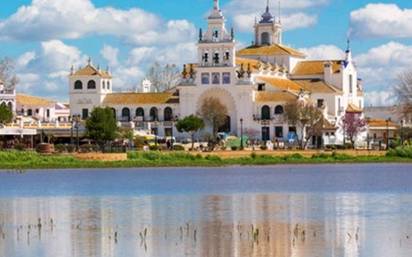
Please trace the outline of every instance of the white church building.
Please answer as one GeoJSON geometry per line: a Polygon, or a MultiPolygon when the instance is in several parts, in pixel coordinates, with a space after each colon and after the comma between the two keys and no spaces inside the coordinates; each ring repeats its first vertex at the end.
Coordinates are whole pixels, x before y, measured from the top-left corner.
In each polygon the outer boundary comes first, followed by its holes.
{"type": "Polygon", "coordinates": [[[118,93],[114,92],[115,87],[112,83],[112,75],[109,71],[96,68],[90,61],[85,67],[72,71],[69,77],[71,115],[79,115],[83,118],[87,118],[94,107],[103,106],[111,107],[118,120],[124,125],[137,129],[147,129],[160,136],[182,136],[174,129],[174,123],[177,119],[197,113],[204,99],[211,97],[217,98],[228,108],[227,124],[220,130],[237,136],[241,134],[241,119],[245,133],[254,134],[259,140],[288,140],[290,133],[299,133],[299,129],[288,124],[284,112],[285,105],[300,99],[314,102],[322,111],[328,123],[322,138],[314,138],[312,144],[318,144],[319,140],[326,144],[342,144],[344,135],[340,120],[346,112],[362,112],[364,105],[363,92],[351,54],[349,45],[344,60],[306,60],[305,54],[282,43],[282,23],[273,17],[268,6],[254,27],[254,43],[243,49],[236,49],[235,33],[225,27],[225,19],[219,6],[219,2],[214,0],[214,5],[207,19],[207,30],[200,30],[197,47],[198,51],[197,60],[184,66],[181,81],[177,87],[167,92],[157,93],[118,93]]]}

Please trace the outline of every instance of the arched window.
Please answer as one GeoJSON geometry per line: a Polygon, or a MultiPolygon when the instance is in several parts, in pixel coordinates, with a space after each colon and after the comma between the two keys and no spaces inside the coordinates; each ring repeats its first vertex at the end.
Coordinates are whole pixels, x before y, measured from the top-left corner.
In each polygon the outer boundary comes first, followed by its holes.
{"type": "Polygon", "coordinates": [[[171,121],[173,118],[173,112],[171,108],[170,107],[166,107],[168,108],[165,108],[164,113],[164,121],[171,121]]]}
{"type": "Polygon", "coordinates": [[[112,110],[113,116],[116,120],[117,117],[116,116],[116,111],[113,107],[112,110]]]}
{"type": "Polygon", "coordinates": [[[74,85],[74,89],[76,90],[80,90],[83,89],[83,85],[81,81],[79,80],[77,80],[74,85]]]}
{"type": "Polygon", "coordinates": [[[110,81],[107,81],[107,89],[110,90],[110,81]]]}
{"type": "Polygon", "coordinates": [[[283,106],[279,105],[275,107],[275,114],[283,114],[284,112],[284,110],[283,106]]]}
{"type": "Polygon", "coordinates": [[[270,36],[268,32],[263,32],[261,35],[261,44],[264,45],[270,45],[270,36]]]}
{"type": "Polygon", "coordinates": [[[150,120],[153,121],[158,121],[158,109],[156,107],[152,107],[150,110],[150,120]]]}
{"type": "Polygon", "coordinates": [[[32,109],[28,109],[27,112],[27,116],[32,116],[33,114],[33,113],[32,109]]]}
{"type": "Polygon", "coordinates": [[[96,89],[96,82],[93,80],[92,80],[88,81],[88,83],[87,88],[90,89],[96,89]]]}
{"type": "Polygon", "coordinates": [[[13,106],[11,102],[9,102],[7,106],[8,106],[9,110],[12,111],[13,110],[13,106]]]}
{"type": "Polygon", "coordinates": [[[106,85],[106,82],[104,80],[102,83],[102,89],[105,89],[106,85]]]}
{"type": "Polygon", "coordinates": [[[136,111],[136,117],[137,117],[139,121],[144,121],[144,109],[140,107],[141,108],[137,108],[136,111]]]}
{"type": "Polygon", "coordinates": [[[122,119],[125,121],[130,121],[130,109],[128,108],[123,108],[122,111],[122,119]]]}
{"type": "Polygon", "coordinates": [[[271,114],[270,107],[266,105],[262,107],[261,112],[261,119],[264,120],[270,120],[271,116],[271,114]]]}

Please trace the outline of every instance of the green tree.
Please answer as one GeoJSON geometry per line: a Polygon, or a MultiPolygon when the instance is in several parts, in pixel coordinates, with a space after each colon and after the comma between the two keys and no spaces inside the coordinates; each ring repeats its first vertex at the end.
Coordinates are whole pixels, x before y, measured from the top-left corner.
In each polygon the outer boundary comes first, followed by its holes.
{"type": "Polygon", "coordinates": [[[324,122],[324,118],[321,110],[312,104],[301,101],[296,101],[285,106],[285,112],[288,122],[292,125],[300,128],[300,135],[298,138],[301,148],[304,149],[306,148],[310,138],[314,136],[321,136],[324,122]]]}
{"type": "Polygon", "coordinates": [[[199,112],[200,117],[202,117],[204,121],[212,126],[213,132],[213,136],[215,139],[219,128],[220,127],[225,124],[226,120],[227,120],[228,112],[227,107],[223,104],[221,103],[219,99],[212,97],[208,97],[203,101],[201,106],[198,112],[199,112]]]}
{"type": "Polygon", "coordinates": [[[111,108],[105,108],[97,107],[92,111],[90,117],[86,120],[86,126],[87,136],[91,139],[95,140],[97,144],[98,144],[103,148],[108,142],[112,141],[116,138],[118,129],[114,115],[113,117],[113,112],[111,108]]]}
{"type": "Polygon", "coordinates": [[[194,115],[190,115],[180,120],[176,123],[176,129],[181,133],[185,132],[190,134],[192,142],[192,146],[191,148],[193,151],[194,147],[194,139],[195,133],[199,131],[200,129],[204,128],[204,123],[202,119],[194,115]]]}
{"type": "Polygon", "coordinates": [[[3,124],[11,122],[13,118],[13,114],[9,107],[4,103],[3,102],[0,106],[0,124],[3,124]]]}

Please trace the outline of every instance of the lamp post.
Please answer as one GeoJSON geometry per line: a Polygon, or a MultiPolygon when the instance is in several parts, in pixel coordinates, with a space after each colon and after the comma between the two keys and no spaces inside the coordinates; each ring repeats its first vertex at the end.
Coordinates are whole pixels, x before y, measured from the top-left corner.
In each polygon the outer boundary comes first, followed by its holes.
{"type": "Polygon", "coordinates": [[[74,114],[71,118],[71,122],[70,135],[70,145],[73,146],[74,144],[74,138],[73,140],[74,133],[73,129],[74,125],[74,114]]]}
{"type": "Polygon", "coordinates": [[[242,151],[244,149],[243,138],[243,118],[241,118],[240,120],[241,132],[240,130],[241,138],[240,147],[242,151]]]}
{"type": "Polygon", "coordinates": [[[404,121],[402,118],[401,123],[400,133],[401,145],[403,146],[404,145],[404,141],[403,130],[404,121]]]}
{"type": "Polygon", "coordinates": [[[389,150],[389,123],[391,119],[390,118],[386,120],[386,129],[387,129],[386,133],[387,131],[386,136],[387,134],[386,141],[386,150],[389,150]]]}
{"type": "Polygon", "coordinates": [[[73,115],[72,119],[71,136],[71,142],[73,146],[73,126],[76,130],[76,151],[79,151],[80,147],[79,132],[80,115],[73,115]]]}

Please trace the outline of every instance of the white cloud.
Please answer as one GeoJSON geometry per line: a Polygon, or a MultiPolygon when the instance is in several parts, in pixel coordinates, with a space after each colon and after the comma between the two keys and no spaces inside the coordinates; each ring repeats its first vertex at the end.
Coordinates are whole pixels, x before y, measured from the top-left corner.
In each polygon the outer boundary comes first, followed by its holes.
{"type": "Polygon", "coordinates": [[[352,36],[360,38],[369,38],[384,37],[399,38],[412,37],[412,9],[401,9],[397,4],[386,4],[380,3],[378,4],[369,4],[362,8],[351,12],[350,19],[352,36]]]}
{"type": "Polygon", "coordinates": [[[343,50],[334,45],[319,45],[313,47],[307,48],[303,48],[299,49],[299,50],[307,55],[307,59],[317,60],[321,60],[330,59],[328,60],[335,59],[340,59],[344,58],[345,54],[343,50]]]}
{"type": "Polygon", "coordinates": [[[397,84],[399,74],[409,69],[410,69],[410,61],[412,57],[412,46],[398,43],[393,41],[386,44],[369,49],[368,52],[355,56],[355,60],[358,67],[359,75],[363,80],[365,89],[368,93],[365,99],[367,100],[367,104],[392,104],[395,100],[390,97],[392,92],[393,86],[397,84]]]}
{"type": "MultiPolygon", "coordinates": [[[[330,0],[300,0],[296,1],[282,1],[282,15],[281,19],[284,30],[291,30],[313,26],[317,21],[317,15],[304,13],[303,10],[309,8],[321,5],[327,4],[330,0]]],[[[265,10],[266,4],[266,0],[259,0],[255,1],[245,0],[231,0],[224,8],[225,13],[226,13],[233,18],[233,22],[237,30],[244,32],[248,32],[252,31],[255,19],[259,20],[261,15],[265,10]]],[[[278,10],[277,6],[271,6],[271,13],[278,18],[278,10]]]]}
{"type": "MultiPolygon", "coordinates": [[[[288,15],[282,16],[282,29],[285,31],[297,29],[302,28],[309,27],[317,23],[317,15],[309,15],[305,13],[299,12],[300,13],[295,13],[288,15]]],[[[255,17],[258,17],[254,14],[249,14],[242,14],[234,15],[233,20],[234,24],[238,30],[244,32],[248,32],[252,31],[255,21],[255,17]]]]}
{"type": "Polygon", "coordinates": [[[122,10],[109,7],[101,8],[96,8],[90,0],[34,0],[30,5],[20,7],[17,12],[12,15],[8,18],[0,22],[0,39],[7,40],[30,40],[77,39],[85,36],[94,35],[114,36],[134,44],[163,44],[172,43],[180,40],[192,38],[195,34],[194,26],[186,20],[169,21],[164,23],[161,18],[153,14],[137,8],[133,8],[128,10],[122,10]]]}
{"type": "Polygon", "coordinates": [[[114,67],[118,65],[118,59],[119,49],[108,45],[104,45],[104,46],[100,52],[103,57],[108,63],[111,67],[114,67]]]}
{"type": "Polygon", "coordinates": [[[34,51],[30,51],[23,54],[16,60],[16,66],[17,70],[18,68],[27,66],[27,64],[34,60],[36,57],[36,53],[34,51]]]}
{"type": "Polygon", "coordinates": [[[367,92],[365,93],[366,105],[369,106],[387,106],[394,105],[395,103],[395,99],[392,92],[387,90],[382,90],[384,91],[375,91],[367,92]]]}
{"type": "MultiPolygon", "coordinates": [[[[255,1],[247,0],[232,0],[224,7],[225,11],[235,11],[239,13],[255,12],[259,13],[264,11],[267,1],[265,0],[253,0],[255,1]]],[[[302,0],[286,1],[282,0],[281,3],[281,10],[287,12],[291,10],[302,9],[324,5],[330,2],[329,0],[302,0]]],[[[272,9],[274,15],[277,11],[278,8],[277,5],[271,4],[270,8],[272,9]]],[[[275,3],[273,0],[271,3],[275,3]]]]}

